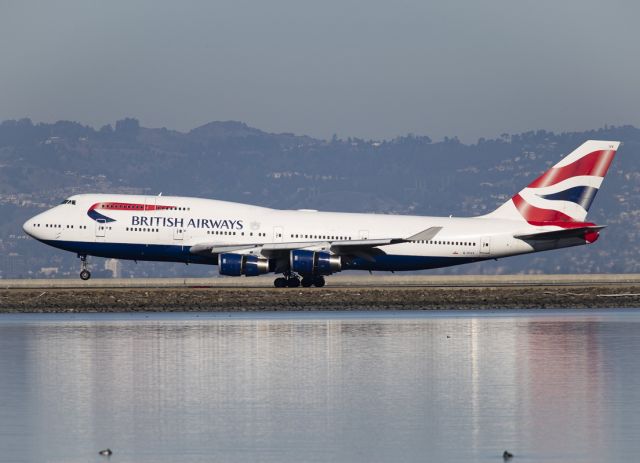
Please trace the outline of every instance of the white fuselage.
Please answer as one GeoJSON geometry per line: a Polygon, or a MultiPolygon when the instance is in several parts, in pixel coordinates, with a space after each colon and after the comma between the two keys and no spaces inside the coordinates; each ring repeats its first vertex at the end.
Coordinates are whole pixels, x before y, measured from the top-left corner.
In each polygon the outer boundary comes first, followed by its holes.
{"type": "Polygon", "coordinates": [[[425,269],[533,252],[534,248],[528,243],[513,236],[518,233],[542,229],[520,221],[481,217],[464,218],[322,212],[307,210],[280,210],[223,201],[184,197],[96,194],[84,194],[71,197],[63,203],[34,217],[25,223],[24,228],[28,234],[49,245],[84,255],[130,259],[217,264],[217,255],[203,256],[189,252],[193,246],[205,244],[216,246],[282,243],[310,243],[310,249],[328,249],[332,242],[385,239],[400,239],[412,236],[431,227],[443,227],[432,239],[397,243],[375,248],[377,252],[361,258],[357,251],[347,260],[344,269],[385,270],[395,271],[425,269]]]}

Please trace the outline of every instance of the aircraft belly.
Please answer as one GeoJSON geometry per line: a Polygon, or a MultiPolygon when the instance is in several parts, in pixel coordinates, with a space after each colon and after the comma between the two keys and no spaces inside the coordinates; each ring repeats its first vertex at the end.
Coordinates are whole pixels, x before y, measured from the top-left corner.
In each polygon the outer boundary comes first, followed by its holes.
{"type": "Polygon", "coordinates": [[[217,264],[217,256],[202,256],[191,254],[188,246],[149,244],[127,243],[93,242],[71,241],[53,241],[45,240],[44,243],[60,249],[77,253],[100,257],[133,260],[160,261],[211,264],[217,264]]]}
{"type": "Polygon", "coordinates": [[[385,255],[376,256],[372,259],[366,259],[358,257],[345,259],[343,266],[343,270],[367,270],[390,271],[406,271],[430,269],[457,265],[482,260],[482,258],[476,257],[455,257],[433,256],[422,256],[394,255],[389,254],[385,255]]]}

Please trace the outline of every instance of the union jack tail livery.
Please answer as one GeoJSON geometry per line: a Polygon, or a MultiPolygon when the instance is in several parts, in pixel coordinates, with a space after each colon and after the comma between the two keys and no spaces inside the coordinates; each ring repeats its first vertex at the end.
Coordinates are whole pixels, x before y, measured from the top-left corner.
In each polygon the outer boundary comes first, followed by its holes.
{"type": "Polygon", "coordinates": [[[619,142],[588,140],[575,150],[493,212],[487,215],[488,218],[498,218],[525,221],[534,226],[554,225],[563,228],[573,228],[584,225],[588,211],[619,146],[619,142]]]}

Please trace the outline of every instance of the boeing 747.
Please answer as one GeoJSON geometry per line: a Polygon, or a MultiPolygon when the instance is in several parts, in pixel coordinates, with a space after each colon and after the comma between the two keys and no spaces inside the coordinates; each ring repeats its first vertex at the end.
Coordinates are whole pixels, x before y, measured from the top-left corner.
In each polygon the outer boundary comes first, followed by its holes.
{"type": "Polygon", "coordinates": [[[60,204],[28,220],[23,227],[26,233],[45,244],[77,254],[81,260],[80,278],[87,281],[91,275],[87,267],[87,256],[134,260],[161,261],[218,265],[220,275],[250,277],[269,273],[282,274],[274,282],[275,287],[324,286],[326,276],[345,270],[390,271],[412,271],[450,266],[535,252],[588,244],[596,241],[603,226],[586,221],[587,213],[619,146],[617,141],[587,141],[491,213],[482,216],[465,218],[323,212],[312,210],[279,210],[237,203],[200,198],[104,194],[81,194],[69,197],[60,204]]]}

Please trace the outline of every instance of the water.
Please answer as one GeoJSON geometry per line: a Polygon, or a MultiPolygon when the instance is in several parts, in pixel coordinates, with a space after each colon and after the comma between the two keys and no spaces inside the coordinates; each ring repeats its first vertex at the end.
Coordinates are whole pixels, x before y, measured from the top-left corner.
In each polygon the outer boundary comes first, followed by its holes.
{"type": "Polygon", "coordinates": [[[637,461],[640,447],[640,311],[506,311],[496,312],[326,313],[267,315],[210,314],[132,315],[0,315],[0,462],[74,462],[107,461],[96,452],[109,446],[114,452],[110,462],[322,462],[501,461],[502,450],[509,449],[517,462],[637,461]]]}

